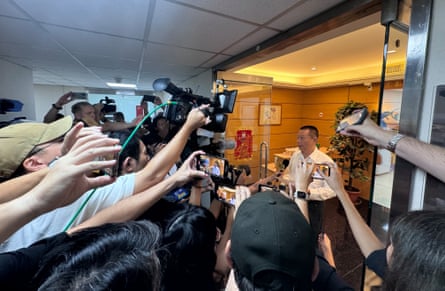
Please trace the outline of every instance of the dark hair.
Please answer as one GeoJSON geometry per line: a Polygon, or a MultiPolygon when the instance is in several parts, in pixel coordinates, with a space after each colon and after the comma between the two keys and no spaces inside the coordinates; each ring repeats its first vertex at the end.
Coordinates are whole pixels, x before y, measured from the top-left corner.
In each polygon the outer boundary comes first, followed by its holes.
{"type": "Polygon", "coordinates": [[[213,273],[216,262],[215,244],[216,234],[216,222],[211,212],[204,208],[183,203],[178,205],[177,211],[170,211],[166,218],[165,223],[163,246],[168,249],[170,254],[164,261],[166,267],[163,278],[163,290],[190,290],[203,291],[214,290],[213,281],[213,273]]]}
{"type": "Polygon", "coordinates": [[[72,113],[75,114],[79,112],[81,112],[83,107],[88,106],[92,107],[94,106],[90,104],[90,103],[86,101],[81,101],[83,102],[79,102],[72,105],[71,110],[72,113]]]}
{"type": "Polygon", "coordinates": [[[152,122],[153,126],[153,128],[156,132],[157,131],[158,121],[160,120],[164,120],[168,121],[168,119],[164,116],[162,114],[158,114],[153,120],[152,122]]]}
{"type": "Polygon", "coordinates": [[[300,126],[300,130],[309,130],[311,135],[314,137],[318,138],[319,136],[319,132],[317,127],[310,125],[306,125],[301,127],[300,126]]]}
{"type": "Polygon", "coordinates": [[[393,250],[384,282],[384,290],[401,290],[405,291],[424,290],[432,291],[439,290],[443,290],[445,283],[445,211],[430,211],[424,210],[410,212],[397,218],[390,230],[390,237],[393,250]]]}
{"type": "MultiPolygon", "coordinates": [[[[134,159],[138,162],[139,162],[140,154],[140,143],[142,142],[138,137],[134,136],[133,136],[122,150],[119,155],[118,166],[118,175],[122,175],[122,169],[124,160],[128,157],[130,157],[134,159]]],[[[108,137],[120,139],[119,144],[122,145],[124,144],[130,135],[130,133],[129,132],[121,131],[117,131],[115,132],[111,132],[108,137]]],[[[148,150],[147,153],[149,154],[148,150]]]]}
{"type": "Polygon", "coordinates": [[[161,279],[161,265],[157,255],[161,239],[160,229],[155,225],[147,221],[133,221],[128,223],[108,224],[83,230],[75,233],[44,256],[34,281],[39,290],[159,290],[161,279]]]}
{"type": "Polygon", "coordinates": [[[124,122],[125,122],[125,118],[123,113],[121,112],[115,112],[113,115],[114,119],[117,120],[115,119],[120,119],[124,122]]]}

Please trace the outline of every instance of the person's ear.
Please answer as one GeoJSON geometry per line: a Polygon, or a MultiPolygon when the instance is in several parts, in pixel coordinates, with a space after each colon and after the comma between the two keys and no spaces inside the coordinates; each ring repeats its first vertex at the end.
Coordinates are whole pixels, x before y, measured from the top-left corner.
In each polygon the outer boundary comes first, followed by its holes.
{"type": "Polygon", "coordinates": [[[123,174],[126,173],[132,173],[135,171],[136,167],[136,163],[135,159],[134,159],[130,157],[126,157],[123,162],[121,167],[123,174]]]}
{"type": "Polygon", "coordinates": [[[47,167],[47,164],[44,163],[35,155],[25,159],[22,164],[26,172],[34,172],[46,167],[47,167]]]}
{"type": "Polygon", "coordinates": [[[225,251],[224,251],[227,262],[229,266],[229,267],[233,269],[233,262],[231,258],[231,240],[228,240],[225,247],[225,251]]]}

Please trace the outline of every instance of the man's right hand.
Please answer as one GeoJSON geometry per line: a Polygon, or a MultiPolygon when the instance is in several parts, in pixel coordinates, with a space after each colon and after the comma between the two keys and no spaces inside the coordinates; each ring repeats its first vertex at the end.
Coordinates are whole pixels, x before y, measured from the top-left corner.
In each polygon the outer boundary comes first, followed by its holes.
{"type": "Polygon", "coordinates": [[[61,96],[55,104],[58,107],[63,107],[63,106],[71,101],[72,101],[71,95],[72,97],[72,93],[71,91],[61,96]]]}
{"type": "Polygon", "coordinates": [[[364,139],[369,143],[375,146],[386,147],[388,142],[395,133],[391,131],[385,130],[380,127],[373,121],[368,117],[367,117],[362,124],[358,125],[352,125],[347,127],[339,133],[345,135],[352,136],[356,136],[360,137],[364,139]]]}

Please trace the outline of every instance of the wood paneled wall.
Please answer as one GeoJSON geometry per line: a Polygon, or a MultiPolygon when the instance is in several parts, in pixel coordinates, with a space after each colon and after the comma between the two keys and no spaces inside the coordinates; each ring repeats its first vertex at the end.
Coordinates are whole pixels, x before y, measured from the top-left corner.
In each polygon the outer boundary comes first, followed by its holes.
{"type": "MultiPolygon", "coordinates": [[[[260,143],[264,141],[269,144],[269,162],[273,162],[274,154],[284,152],[286,148],[296,147],[296,135],[300,127],[304,125],[314,125],[320,130],[319,144],[323,147],[329,147],[329,137],[335,133],[333,127],[336,110],[349,100],[366,103],[370,110],[376,110],[378,105],[379,86],[374,84],[373,89],[368,91],[368,87],[362,85],[350,86],[344,86],[316,89],[290,89],[261,87],[261,89],[238,93],[234,112],[230,114],[226,130],[226,139],[235,139],[237,130],[246,129],[252,130],[253,136],[253,154],[251,159],[235,160],[234,150],[226,150],[225,154],[231,165],[248,164],[252,170],[252,176],[257,179],[259,171],[260,143]],[[263,126],[258,126],[259,104],[265,104],[282,105],[281,125],[263,126]]],[[[369,189],[368,182],[363,187],[369,189]]]]}

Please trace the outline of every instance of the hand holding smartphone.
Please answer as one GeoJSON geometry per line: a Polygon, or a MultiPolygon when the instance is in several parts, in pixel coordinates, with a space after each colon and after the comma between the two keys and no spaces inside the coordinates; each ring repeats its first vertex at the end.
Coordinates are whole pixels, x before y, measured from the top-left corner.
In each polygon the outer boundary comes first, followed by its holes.
{"type": "Polygon", "coordinates": [[[330,169],[328,165],[324,164],[315,164],[314,171],[312,177],[315,179],[325,179],[318,173],[320,172],[324,174],[325,176],[329,177],[330,175],[330,169]]]}
{"type": "Polygon", "coordinates": [[[368,114],[368,111],[366,107],[356,110],[350,115],[341,120],[336,130],[337,133],[347,128],[348,126],[362,124],[368,114]]]}

